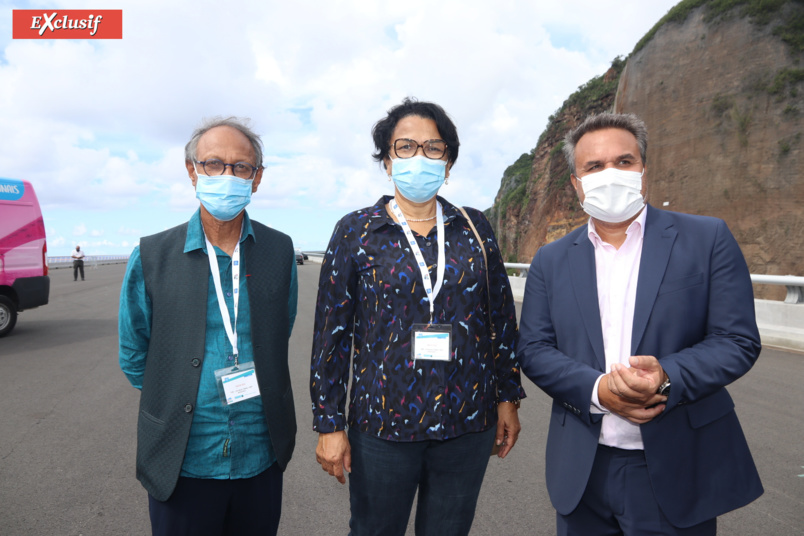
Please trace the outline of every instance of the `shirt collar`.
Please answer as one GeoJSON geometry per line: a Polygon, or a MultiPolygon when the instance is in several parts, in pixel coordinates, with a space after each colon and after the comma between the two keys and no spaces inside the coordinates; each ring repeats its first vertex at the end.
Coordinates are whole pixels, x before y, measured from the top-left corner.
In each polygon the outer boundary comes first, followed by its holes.
{"type": "MultiPolygon", "coordinates": [[[[184,253],[200,249],[206,254],[207,252],[204,232],[200,214],[200,206],[188,222],[187,234],[184,249],[184,253]]],[[[253,241],[257,241],[248,214],[244,210],[243,225],[243,231],[240,239],[240,243],[244,242],[246,238],[251,237],[253,241]]]]}
{"type": "MultiPolygon", "coordinates": [[[[358,216],[369,218],[368,229],[373,230],[378,229],[384,225],[393,225],[396,223],[385,208],[386,204],[395,196],[387,195],[383,195],[373,206],[362,210],[365,213],[358,216]]],[[[457,208],[440,196],[436,196],[437,200],[442,206],[442,211],[445,223],[449,222],[460,214],[457,208]]]]}
{"type": "MultiPolygon", "coordinates": [[[[628,227],[626,231],[627,236],[637,233],[639,239],[644,238],[644,230],[647,212],[647,205],[645,205],[637,217],[628,227]]],[[[603,242],[596,230],[593,218],[590,217],[588,223],[588,237],[589,239],[595,247],[603,242]]]]}

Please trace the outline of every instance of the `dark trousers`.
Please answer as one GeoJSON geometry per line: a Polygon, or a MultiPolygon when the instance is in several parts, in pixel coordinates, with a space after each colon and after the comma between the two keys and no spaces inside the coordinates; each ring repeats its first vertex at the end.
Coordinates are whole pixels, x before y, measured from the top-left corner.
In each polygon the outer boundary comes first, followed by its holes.
{"type": "Polygon", "coordinates": [[[277,535],[281,512],[283,473],[276,462],[269,469],[252,478],[227,480],[201,479],[180,477],[175,490],[167,501],[161,503],[149,495],[149,508],[153,536],[277,535]]]}
{"type": "Polygon", "coordinates": [[[74,280],[77,280],[78,274],[80,270],[81,279],[84,280],[84,261],[82,260],[75,260],[73,261],[74,273],[74,280]]]}
{"type": "Polygon", "coordinates": [[[650,481],[643,450],[625,450],[600,445],[597,451],[589,481],[579,506],[567,517],[557,513],[557,536],[570,536],[712,536],[716,535],[716,518],[695,526],[683,529],[673,526],[665,517],[656,501],[650,481]]]}
{"type": "Polygon", "coordinates": [[[494,427],[486,432],[466,434],[456,438],[443,441],[432,440],[413,442],[388,441],[350,429],[348,434],[351,446],[352,471],[349,477],[351,512],[350,527],[352,536],[385,536],[404,535],[417,489],[418,495],[415,529],[417,535],[455,536],[468,534],[472,524],[478,497],[496,432],[494,427]]]}

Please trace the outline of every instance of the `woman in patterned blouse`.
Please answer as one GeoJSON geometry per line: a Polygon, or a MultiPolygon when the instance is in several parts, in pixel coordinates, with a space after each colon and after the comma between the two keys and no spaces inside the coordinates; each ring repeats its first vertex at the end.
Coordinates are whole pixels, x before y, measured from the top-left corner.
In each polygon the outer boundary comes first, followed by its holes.
{"type": "Polygon", "coordinates": [[[320,435],[315,457],[325,471],[345,483],[344,469],[350,473],[351,535],[404,535],[417,489],[416,534],[456,535],[469,533],[490,452],[496,444],[503,459],[514,445],[521,430],[517,413],[520,398],[524,398],[515,348],[517,329],[515,307],[507,275],[491,226],[480,211],[469,208],[464,213],[436,194],[458,157],[459,142],[455,126],[444,110],[436,104],[406,99],[373,127],[376,160],[383,163],[395,196],[383,196],[375,205],[348,214],[336,224],[321,268],[315,320],[310,386],[315,429],[320,435]],[[348,414],[345,409],[351,362],[352,375],[348,414]],[[465,214],[471,218],[483,243],[478,242],[465,214]]]}

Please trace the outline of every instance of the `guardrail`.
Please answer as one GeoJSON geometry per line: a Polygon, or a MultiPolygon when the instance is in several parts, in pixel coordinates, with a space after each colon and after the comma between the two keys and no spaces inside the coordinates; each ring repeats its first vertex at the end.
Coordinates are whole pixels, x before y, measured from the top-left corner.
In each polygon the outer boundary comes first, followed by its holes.
{"type": "MultiPolygon", "coordinates": [[[[85,267],[96,267],[100,265],[125,263],[128,261],[129,255],[89,255],[84,257],[84,261],[85,267]]],[[[71,268],[73,259],[69,256],[54,256],[52,257],[47,257],[48,269],[71,268]]]]}
{"type": "MultiPolygon", "coordinates": [[[[804,277],[788,275],[784,276],[757,274],[751,274],[752,284],[782,285],[786,287],[787,293],[784,303],[793,304],[804,304],[804,277]]],[[[85,265],[94,266],[105,264],[117,264],[127,262],[129,255],[108,255],[106,256],[88,256],[84,257],[85,265]]],[[[72,266],[72,258],[68,256],[47,257],[49,268],[54,269],[72,266]]],[[[518,271],[516,277],[526,278],[530,265],[526,263],[505,263],[505,269],[518,271]]],[[[323,257],[325,253],[324,251],[304,251],[308,256],[323,257]]]]}
{"type": "MultiPolygon", "coordinates": [[[[751,279],[753,284],[781,285],[786,286],[787,294],[784,303],[793,304],[804,304],[804,277],[794,276],[790,275],[784,276],[757,274],[751,274],[751,279]]],[[[526,278],[530,264],[520,263],[505,263],[506,270],[518,270],[518,277],[522,278],[526,278]]]]}
{"type": "Polygon", "coordinates": [[[527,274],[531,264],[519,263],[504,263],[506,269],[511,270],[518,270],[518,277],[523,277],[523,278],[527,277],[527,274]]]}
{"type": "Polygon", "coordinates": [[[791,275],[783,276],[752,274],[751,279],[753,284],[786,285],[787,294],[784,303],[793,304],[804,304],[804,277],[794,276],[791,275]]]}

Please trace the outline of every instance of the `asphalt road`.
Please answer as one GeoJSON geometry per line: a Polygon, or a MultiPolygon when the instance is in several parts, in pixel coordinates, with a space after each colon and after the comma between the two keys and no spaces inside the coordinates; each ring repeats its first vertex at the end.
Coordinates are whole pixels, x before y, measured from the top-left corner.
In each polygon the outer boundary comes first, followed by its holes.
{"type": "MultiPolygon", "coordinates": [[[[131,387],[118,367],[116,326],[118,297],[125,266],[113,265],[87,270],[87,282],[73,282],[70,270],[52,270],[50,304],[21,314],[14,332],[0,342],[0,535],[104,535],[149,534],[146,494],[134,476],[135,436],[139,392],[131,387]]],[[[730,388],[765,486],[765,494],[751,505],[719,518],[720,535],[801,535],[804,528],[804,356],[766,349],[754,369],[730,388]]],[[[318,264],[299,266],[299,313],[292,337],[290,359],[299,428],[295,456],[286,473],[281,535],[340,535],[348,533],[348,489],[324,473],[313,459],[317,436],[312,432],[307,384],[318,264]]],[[[526,380],[527,398],[520,412],[523,428],[519,443],[506,460],[491,459],[481,493],[472,535],[520,534],[554,535],[554,515],[544,485],[544,449],[550,400],[526,380]]]]}

